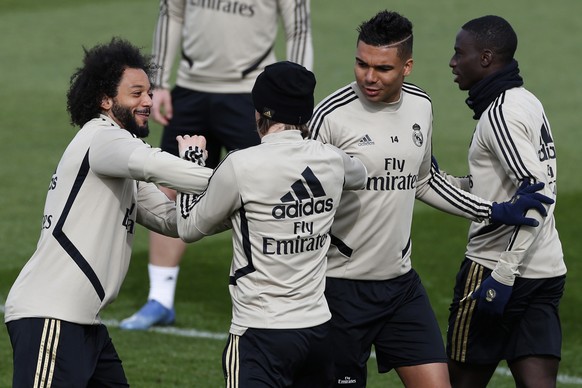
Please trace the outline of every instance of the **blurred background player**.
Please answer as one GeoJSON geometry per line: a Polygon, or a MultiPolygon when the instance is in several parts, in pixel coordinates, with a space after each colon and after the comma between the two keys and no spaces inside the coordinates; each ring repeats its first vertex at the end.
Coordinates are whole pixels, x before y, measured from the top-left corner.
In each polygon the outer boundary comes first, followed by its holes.
{"type": "Polygon", "coordinates": [[[233,305],[230,333],[224,353],[223,362],[227,387],[306,387],[321,388],[331,386],[333,361],[329,333],[330,312],[324,296],[327,249],[330,243],[329,233],[342,191],[362,188],[366,180],[366,170],[363,164],[335,147],[311,140],[304,140],[308,133],[307,123],[313,113],[315,78],[312,72],[293,62],[283,61],[267,66],[257,79],[252,93],[261,145],[231,152],[215,170],[204,193],[196,197],[179,193],[179,208],[178,227],[180,237],[189,243],[225,229],[225,224],[232,227],[233,256],[230,271],[229,289],[233,305]]]}
{"type": "MultiPolygon", "coordinates": [[[[13,387],[129,387],[124,370],[106,327],[101,321],[100,312],[116,299],[129,265],[136,224],[173,236],[178,236],[175,205],[152,182],[191,192],[200,192],[205,188],[212,171],[151,147],[141,139],[149,134],[148,121],[152,105],[150,81],[154,66],[138,49],[126,41],[115,38],[110,43],[96,46],[85,51],[83,66],[73,74],[67,96],[67,107],[72,125],[81,127],[65,150],[51,179],[45,203],[41,234],[35,251],[20,273],[10,290],[6,303],[5,318],[13,350],[13,387]]],[[[204,146],[204,138],[197,136],[190,139],[189,146],[204,146]]]]}
{"type": "MultiPolygon", "coordinates": [[[[162,0],[153,43],[154,58],[161,67],[155,79],[153,118],[164,126],[161,144],[163,150],[177,155],[176,135],[197,134],[206,136],[209,158],[205,164],[211,168],[216,167],[224,150],[242,149],[259,143],[250,93],[256,78],[268,64],[275,62],[274,48],[279,22],[284,26],[287,60],[301,64],[310,70],[313,65],[313,54],[310,13],[310,0],[253,0],[234,2],[228,7],[219,6],[217,2],[195,2],[183,0],[162,0]],[[170,94],[170,79],[174,59],[179,52],[182,56],[177,70],[176,84],[170,94]]],[[[154,325],[170,325],[175,321],[174,300],[180,262],[186,247],[182,241],[151,232],[148,270],[150,287],[146,304],[135,314],[121,322],[121,329],[146,329],[154,325]]],[[[161,188],[172,200],[177,194],[172,189],[161,188]]]]}
{"type": "MultiPolygon", "coordinates": [[[[458,273],[450,310],[447,344],[450,377],[453,387],[486,387],[500,361],[506,359],[517,387],[555,387],[561,354],[562,334],[558,307],[564,291],[566,268],[553,213],[555,205],[550,205],[545,218],[531,211],[527,214],[540,222],[538,227],[471,224],[465,258],[458,273]]],[[[457,34],[450,66],[460,90],[468,91],[467,105],[474,111],[473,118],[478,121],[472,137],[468,155],[470,179],[456,179],[457,184],[474,194],[495,201],[505,199],[524,181],[545,183],[543,194],[555,199],[557,174],[555,147],[550,125],[540,101],[526,89],[514,56],[518,41],[516,33],[506,20],[498,16],[488,15],[466,22],[457,34]]]]}
{"type": "Polygon", "coordinates": [[[332,227],[326,286],[326,296],[332,315],[332,333],[335,363],[335,382],[338,387],[365,387],[367,380],[367,362],[374,346],[379,373],[385,373],[395,368],[405,387],[449,387],[447,359],[440,329],[423,285],[411,262],[411,226],[416,198],[446,212],[484,223],[494,220],[510,223],[535,223],[534,219],[523,219],[523,210],[529,206],[545,211],[535,192],[542,185],[520,188],[520,195],[515,207],[508,203],[492,203],[452,186],[431,166],[432,106],[430,98],[421,88],[403,81],[412,71],[413,35],[412,22],[396,12],[382,11],[359,26],[354,69],[355,81],[331,94],[318,105],[310,122],[311,137],[337,146],[365,163],[368,173],[367,184],[363,190],[344,192],[332,227]]]}

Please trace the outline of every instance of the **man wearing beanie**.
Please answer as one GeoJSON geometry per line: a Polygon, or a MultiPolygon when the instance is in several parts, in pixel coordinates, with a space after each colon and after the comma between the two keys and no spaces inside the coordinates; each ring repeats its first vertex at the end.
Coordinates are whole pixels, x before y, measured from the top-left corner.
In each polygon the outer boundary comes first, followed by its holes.
{"type": "MultiPolygon", "coordinates": [[[[366,169],[360,161],[332,146],[305,139],[314,104],[313,94],[316,81],[313,73],[298,64],[283,61],[267,66],[256,80],[252,93],[261,145],[230,152],[214,171],[205,192],[198,196],[179,193],[177,204],[179,235],[185,241],[190,243],[232,227],[233,257],[230,272],[229,286],[232,303],[232,320],[223,358],[223,366],[227,386],[249,387],[276,386],[327,387],[332,385],[332,359],[328,333],[331,314],[324,296],[327,250],[330,244],[329,231],[343,190],[362,189],[366,178],[366,169]]],[[[186,150],[185,138],[177,137],[180,153],[186,150]]]]}

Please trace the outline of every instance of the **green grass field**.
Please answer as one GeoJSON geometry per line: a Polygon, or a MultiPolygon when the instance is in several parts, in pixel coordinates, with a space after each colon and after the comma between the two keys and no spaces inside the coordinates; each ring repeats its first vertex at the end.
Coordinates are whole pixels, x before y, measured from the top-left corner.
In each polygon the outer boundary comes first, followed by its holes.
{"type": "MultiPolygon", "coordinates": [[[[463,100],[467,97],[453,82],[448,64],[455,36],[460,26],[468,19],[486,14],[496,14],[506,17],[514,26],[520,39],[517,57],[526,84],[544,103],[558,148],[560,172],[556,216],[569,270],[566,292],[561,305],[564,339],[559,386],[582,386],[582,287],[581,240],[577,233],[582,215],[582,182],[578,168],[582,165],[582,154],[577,133],[580,104],[582,100],[582,80],[576,67],[582,31],[582,1],[562,0],[554,3],[538,0],[491,0],[479,3],[460,0],[394,0],[387,2],[372,0],[312,0],[312,18],[315,52],[316,100],[351,81],[357,25],[383,8],[390,8],[401,12],[412,20],[415,30],[415,67],[409,81],[421,86],[432,96],[435,116],[433,144],[442,169],[458,174],[465,174],[467,146],[475,123],[463,100]]],[[[81,62],[82,49],[121,35],[149,51],[158,8],[157,0],[51,0],[1,0],[0,8],[0,176],[3,186],[0,198],[0,304],[2,308],[10,286],[36,246],[45,196],[50,177],[64,148],[76,131],[69,126],[65,106],[65,95],[70,75],[81,62]]],[[[136,387],[223,387],[220,359],[231,314],[227,287],[228,271],[231,251],[229,233],[223,233],[190,246],[181,267],[176,299],[177,325],[169,331],[125,332],[116,328],[116,323],[140,307],[147,296],[147,233],[143,228],[138,231],[131,267],[119,297],[103,314],[124,364],[130,383],[136,387]]],[[[446,215],[419,203],[416,210],[413,228],[413,264],[422,277],[444,332],[448,306],[455,274],[463,255],[468,221],[446,215]]],[[[0,387],[10,387],[12,373],[11,348],[5,326],[0,324],[0,387]]],[[[369,365],[369,387],[401,386],[396,374],[377,375],[373,358],[369,365]]],[[[501,367],[490,387],[510,387],[514,384],[501,367]]],[[[154,124],[150,144],[158,145],[161,129],[154,124]]]]}

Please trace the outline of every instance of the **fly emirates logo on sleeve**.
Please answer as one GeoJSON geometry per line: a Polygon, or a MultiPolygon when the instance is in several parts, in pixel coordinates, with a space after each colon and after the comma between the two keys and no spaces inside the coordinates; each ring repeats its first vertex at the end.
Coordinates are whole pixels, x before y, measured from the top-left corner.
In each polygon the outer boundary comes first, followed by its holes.
{"type": "Polygon", "coordinates": [[[325,190],[311,169],[307,167],[302,173],[302,178],[294,182],[291,186],[291,190],[281,198],[282,205],[273,206],[272,213],[273,218],[277,220],[287,220],[292,222],[285,223],[293,230],[289,231],[296,237],[289,239],[277,239],[270,237],[263,237],[263,253],[269,255],[285,255],[317,250],[324,247],[328,238],[327,230],[322,234],[314,234],[314,222],[305,221],[304,218],[316,215],[321,215],[332,212],[334,208],[334,202],[332,198],[326,198],[325,190]]]}

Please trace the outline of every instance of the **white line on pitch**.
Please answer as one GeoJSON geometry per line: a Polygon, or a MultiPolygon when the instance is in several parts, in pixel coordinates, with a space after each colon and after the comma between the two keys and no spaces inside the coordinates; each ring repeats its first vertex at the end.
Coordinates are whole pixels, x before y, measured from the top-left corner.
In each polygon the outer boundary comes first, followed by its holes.
{"type": "MultiPolygon", "coordinates": [[[[147,330],[155,332],[179,336],[195,338],[203,338],[221,340],[226,340],[229,334],[202,331],[194,329],[183,329],[170,326],[161,327],[159,326],[155,326],[147,330]]],[[[557,378],[558,382],[562,384],[582,385],[582,378],[578,377],[559,374],[557,378]]],[[[511,377],[511,373],[509,369],[505,367],[498,367],[495,372],[497,374],[511,377]]],[[[114,327],[119,327],[119,321],[115,320],[105,320],[103,321],[107,326],[114,327]]],[[[375,353],[372,352],[371,357],[375,358],[375,353]]]]}
{"type": "MultiPolygon", "coordinates": [[[[178,328],[173,326],[154,326],[147,330],[159,333],[185,337],[197,338],[201,338],[221,340],[226,340],[229,334],[223,333],[218,333],[212,332],[202,331],[195,329],[178,328]]],[[[119,327],[119,321],[115,320],[103,320],[103,323],[109,327],[119,327]]]]}
{"type": "MultiPolygon", "coordinates": [[[[155,326],[147,330],[149,331],[164,334],[193,338],[201,338],[219,340],[226,340],[229,335],[226,333],[222,333],[210,332],[193,329],[179,328],[171,326],[159,327],[161,326],[155,326]]],[[[557,381],[562,384],[582,385],[582,378],[575,376],[571,376],[560,374],[557,376],[557,381]]],[[[495,372],[497,374],[507,376],[511,376],[511,373],[509,369],[505,367],[498,367],[495,372]]],[[[103,320],[103,323],[109,327],[119,328],[119,320],[103,320]]],[[[0,312],[4,314],[4,305],[0,303],[0,312]]],[[[373,351],[371,357],[375,357],[373,351]]]]}

